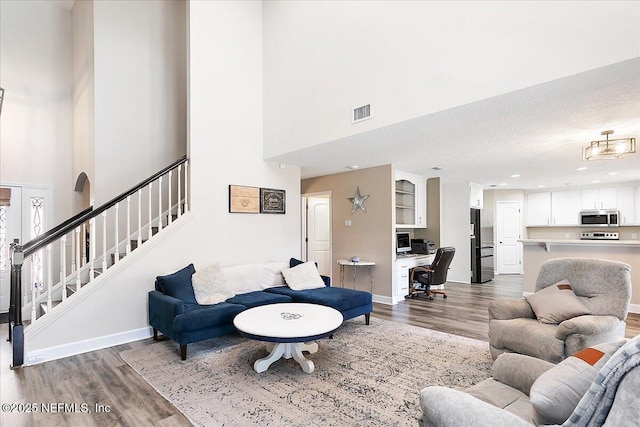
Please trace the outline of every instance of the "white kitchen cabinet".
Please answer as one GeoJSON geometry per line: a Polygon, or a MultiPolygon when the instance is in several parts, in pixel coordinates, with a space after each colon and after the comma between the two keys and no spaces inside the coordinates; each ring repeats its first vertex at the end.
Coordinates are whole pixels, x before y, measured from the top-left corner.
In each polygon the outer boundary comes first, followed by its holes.
{"type": "Polygon", "coordinates": [[[620,212],[619,225],[628,225],[637,223],[636,218],[636,195],[635,195],[637,186],[631,185],[617,186],[617,208],[620,212]]]}
{"type": "Polygon", "coordinates": [[[395,173],[395,199],[396,221],[396,227],[401,228],[426,228],[427,221],[426,214],[426,178],[398,171],[395,173]]]}
{"type": "Polygon", "coordinates": [[[589,188],[581,190],[581,209],[587,210],[592,209],[613,209],[617,208],[617,191],[616,187],[603,187],[599,188],[589,188]]]}
{"type": "Polygon", "coordinates": [[[581,199],[581,194],[579,190],[563,190],[551,192],[551,225],[564,226],[575,226],[580,225],[580,218],[579,218],[581,199]]]}
{"type": "Polygon", "coordinates": [[[470,208],[474,208],[483,209],[483,188],[481,185],[474,183],[470,183],[470,208]]]}
{"type": "Polygon", "coordinates": [[[546,226],[551,225],[551,192],[535,192],[527,194],[527,226],[546,226]]]}

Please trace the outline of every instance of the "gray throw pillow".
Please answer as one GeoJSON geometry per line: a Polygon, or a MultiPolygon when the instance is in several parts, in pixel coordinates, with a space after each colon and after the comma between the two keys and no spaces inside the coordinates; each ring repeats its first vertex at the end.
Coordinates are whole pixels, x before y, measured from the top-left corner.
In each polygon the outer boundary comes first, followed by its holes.
{"type": "Polygon", "coordinates": [[[525,297],[540,322],[550,324],[558,324],[568,319],[582,315],[591,314],[591,312],[579,299],[574,293],[568,280],[563,280],[538,291],[525,297]]]}

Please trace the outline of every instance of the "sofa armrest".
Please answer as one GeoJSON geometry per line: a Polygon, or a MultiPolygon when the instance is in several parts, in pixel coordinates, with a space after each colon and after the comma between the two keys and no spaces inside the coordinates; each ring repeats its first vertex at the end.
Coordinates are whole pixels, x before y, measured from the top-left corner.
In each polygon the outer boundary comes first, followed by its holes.
{"type": "Polygon", "coordinates": [[[151,326],[166,334],[173,331],[173,323],[176,316],[184,312],[184,303],[180,300],[167,295],[161,292],[153,290],[149,292],[149,322],[151,326]]]}
{"type": "Polygon", "coordinates": [[[467,426],[482,427],[507,426],[529,426],[533,425],[516,415],[487,403],[461,391],[439,386],[431,386],[420,390],[420,402],[423,413],[424,426],[453,427],[467,426]]]}
{"type": "Polygon", "coordinates": [[[493,379],[518,390],[524,393],[528,396],[532,385],[540,375],[555,366],[554,364],[544,360],[521,354],[513,353],[503,353],[497,357],[492,366],[492,373],[493,379]]]}
{"type": "Polygon", "coordinates": [[[582,315],[564,321],[559,324],[555,334],[556,338],[565,341],[568,336],[574,334],[578,334],[587,336],[594,335],[604,334],[612,332],[619,326],[620,320],[615,316],[582,315]]]}
{"type": "Polygon", "coordinates": [[[330,287],[331,285],[331,277],[322,275],[320,276],[325,284],[326,287],[330,287]]]}
{"type": "Polygon", "coordinates": [[[535,315],[528,302],[523,299],[519,300],[511,299],[499,299],[489,303],[489,320],[505,320],[519,318],[535,318],[535,315]]]}

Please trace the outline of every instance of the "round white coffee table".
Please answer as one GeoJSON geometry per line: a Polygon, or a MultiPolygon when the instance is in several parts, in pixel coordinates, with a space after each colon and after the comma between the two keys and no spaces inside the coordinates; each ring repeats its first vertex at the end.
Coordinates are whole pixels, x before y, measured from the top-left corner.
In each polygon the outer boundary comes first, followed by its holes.
{"type": "Polygon", "coordinates": [[[266,357],[255,361],[254,370],[259,373],[266,371],[272,363],[282,358],[289,359],[293,357],[300,365],[305,373],[310,373],[314,372],[314,363],[303,356],[302,352],[307,351],[312,354],[318,351],[318,344],[311,341],[332,335],[339,328],[343,321],[343,317],[340,312],[330,307],[307,303],[278,303],[251,308],[239,313],[234,319],[234,325],[242,335],[255,340],[268,342],[267,349],[271,353],[266,357]]]}

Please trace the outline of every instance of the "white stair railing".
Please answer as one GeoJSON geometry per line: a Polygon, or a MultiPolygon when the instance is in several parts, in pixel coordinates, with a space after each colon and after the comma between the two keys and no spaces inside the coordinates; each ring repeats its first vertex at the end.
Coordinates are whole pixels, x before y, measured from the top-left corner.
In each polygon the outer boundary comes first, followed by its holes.
{"type": "Polygon", "coordinates": [[[28,318],[32,324],[57,309],[57,303],[69,301],[73,296],[68,290],[74,294],[119,263],[121,248],[126,248],[125,256],[138,249],[155,234],[155,223],[159,232],[171,225],[174,211],[179,216],[188,211],[187,176],[179,173],[176,185],[171,186],[173,170],[188,164],[187,158],[183,158],[97,209],[89,208],[60,225],[22,246],[17,242],[12,247],[12,254],[23,253],[24,263],[20,257],[14,257],[19,263],[20,274],[12,275],[11,302],[20,302],[10,314],[10,340],[15,325],[21,325],[16,331],[22,332],[22,318],[28,318]],[[133,235],[131,231],[131,197],[137,193],[137,222],[133,235]],[[143,221],[143,190],[148,192],[148,218],[143,221]],[[126,214],[124,218],[120,210],[120,203],[126,199],[126,214]],[[168,176],[169,185],[162,187],[163,176],[168,176]],[[126,228],[126,235],[122,239],[119,230],[126,228]],[[163,219],[166,215],[169,219],[163,228],[163,219]],[[73,284],[72,289],[67,289],[67,283],[73,284]],[[163,207],[163,197],[169,202],[163,207]],[[132,249],[132,241],[138,245],[132,249]],[[67,242],[71,243],[68,249],[67,242]]]}

